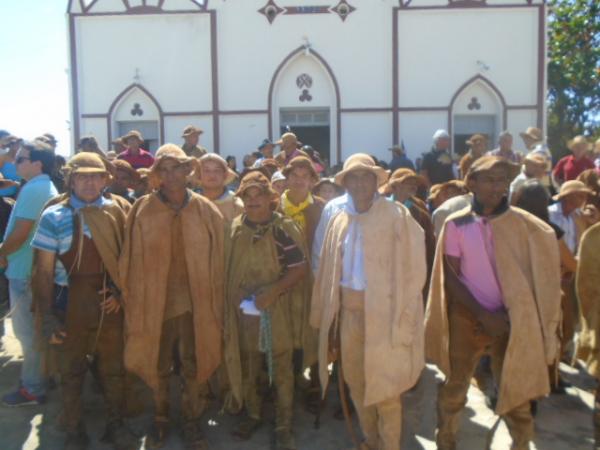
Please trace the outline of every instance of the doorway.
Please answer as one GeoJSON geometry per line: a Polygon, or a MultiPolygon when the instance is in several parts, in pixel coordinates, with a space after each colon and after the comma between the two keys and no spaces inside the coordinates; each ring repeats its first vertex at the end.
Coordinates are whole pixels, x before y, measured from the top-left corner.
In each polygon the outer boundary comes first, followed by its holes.
{"type": "Polygon", "coordinates": [[[330,152],[331,148],[330,141],[331,136],[330,123],[330,108],[300,109],[282,108],[280,111],[280,133],[282,134],[289,131],[293,132],[303,144],[312,146],[319,154],[324,163],[329,167],[331,160],[331,156],[330,152]]]}

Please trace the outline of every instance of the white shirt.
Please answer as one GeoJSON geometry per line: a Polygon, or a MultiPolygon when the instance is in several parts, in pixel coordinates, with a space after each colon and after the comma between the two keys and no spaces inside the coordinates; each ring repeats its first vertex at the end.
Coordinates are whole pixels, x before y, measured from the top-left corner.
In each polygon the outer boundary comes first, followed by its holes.
{"type": "MultiPolygon", "coordinates": [[[[342,278],[339,285],[355,290],[362,291],[366,289],[367,282],[364,270],[364,260],[362,231],[360,226],[356,220],[351,219],[344,241],[343,255],[342,260],[342,278]]],[[[318,272],[322,247],[327,228],[332,219],[338,214],[343,211],[352,216],[357,216],[353,201],[349,194],[345,194],[328,202],[324,209],[315,233],[312,251],[312,267],[315,274],[318,272]]]]}
{"type": "Polygon", "coordinates": [[[573,213],[566,217],[563,213],[562,204],[558,202],[548,207],[549,217],[550,221],[561,228],[565,234],[564,234],[563,238],[567,246],[572,253],[575,254],[577,249],[577,230],[575,222],[573,218],[573,213]]]}

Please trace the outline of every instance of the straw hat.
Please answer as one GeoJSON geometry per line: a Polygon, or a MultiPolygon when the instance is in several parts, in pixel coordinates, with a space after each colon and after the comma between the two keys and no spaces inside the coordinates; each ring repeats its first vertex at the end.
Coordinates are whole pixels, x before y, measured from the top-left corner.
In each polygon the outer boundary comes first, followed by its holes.
{"type": "Polygon", "coordinates": [[[479,142],[485,142],[487,139],[484,135],[480,134],[475,134],[471,136],[466,142],[467,145],[472,146],[479,142]]]}
{"type": "Polygon", "coordinates": [[[138,131],[136,130],[132,130],[128,132],[128,133],[121,137],[122,141],[126,143],[128,139],[133,137],[137,139],[140,143],[143,143],[144,141],[142,134],[138,131]]]}
{"type": "Polygon", "coordinates": [[[522,138],[527,138],[535,142],[539,142],[543,140],[543,134],[541,129],[534,127],[528,127],[525,132],[521,132],[519,133],[522,138]]]}
{"type": "Polygon", "coordinates": [[[572,151],[574,147],[582,145],[585,146],[585,150],[589,150],[592,148],[592,144],[588,142],[588,140],[583,135],[580,135],[576,136],[567,143],[567,148],[572,151]]]}
{"type": "Polygon", "coordinates": [[[15,186],[17,186],[19,183],[13,180],[7,179],[0,173],[0,189],[3,189],[15,186]]]}
{"type": "Polygon", "coordinates": [[[344,163],[343,170],[336,174],[334,180],[336,184],[343,186],[345,176],[354,171],[365,170],[374,174],[377,179],[377,185],[380,186],[386,183],[389,175],[387,171],[376,165],[372,157],[364,153],[356,153],[349,157],[344,163]]]}
{"type": "MultiPolygon", "coordinates": [[[[231,183],[237,179],[237,175],[234,171],[230,169],[225,159],[224,159],[219,155],[215,153],[208,153],[199,158],[199,166],[201,167],[203,163],[210,161],[214,162],[220,165],[223,169],[227,175],[225,181],[225,186],[231,183]]],[[[201,175],[198,169],[197,178],[201,181],[201,175]]]]}
{"type": "Polygon", "coordinates": [[[310,159],[304,156],[296,156],[291,160],[285,168],[283,168],[282,173],[286,178],[289,178],[289,174],[295,169],[299,168],[303,168],[307,169],[310,173],[314,181],[318,181],[319,178],[310,159]]]}
{"type": "Polygon", "coordinates": [[[288,143],[296,145],[298,144],[298,140],[296,135],[293,133],[289,132],[282,134],[281,139],[274,143],[277,145],[281,145],[285,143],[288,143]]]}
{"type": "Polygon", "coordinates": [[[548,162],[546,157],[542,154],[538,152],[531,152],[526,155],[524,159],[524,163],[530,163],[534,165],[539,166],[546,167],[547,163],[548,162]]]}
{"type": "Polygon", "coordinates": [[[577,193],[594,194],[594,192],[585,185],[582,181],[575,180],[567,181],[561,185],[559,193],[553,196],[553,200],[557,201],[571,194],[577,193]]]}

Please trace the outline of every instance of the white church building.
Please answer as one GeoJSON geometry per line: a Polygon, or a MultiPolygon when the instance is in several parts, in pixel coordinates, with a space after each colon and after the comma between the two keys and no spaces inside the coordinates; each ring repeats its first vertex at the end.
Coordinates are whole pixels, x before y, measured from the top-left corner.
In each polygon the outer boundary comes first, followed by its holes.
{"type": "Polygon", "coordinates": [[[444,127],[452,134],[454,151],[463,150],[465,138],[476,132],[488,135],[493,145],[502,129],[517,135],[529,126],[545,128],[546,63],[546,4],[539,0],[74,0],[68,2],[72,128],[75,142],[83,135],[94,134],[104,149],[110,148],[110,141],[132,129],[141,130],[151,151],[166,142],[182,143],[181,132],[187,124],[202,127],[201,145],[224,155],[241,156],[254,150],[264,138],[277,139],[287,126],[296,132],[300,140],[313,146],[334,165],[358,150],[389,160],[388,147],[402,142],[413,159],[430,148],[433,131],[444,127]]]}

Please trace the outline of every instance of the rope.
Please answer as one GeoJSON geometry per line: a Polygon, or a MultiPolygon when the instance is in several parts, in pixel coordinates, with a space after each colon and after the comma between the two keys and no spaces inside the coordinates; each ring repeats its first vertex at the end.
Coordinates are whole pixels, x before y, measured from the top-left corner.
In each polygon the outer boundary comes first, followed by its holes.
{"type": "Polygon", "coordinates": [[[273,358],[271,314],[267,311],[262,311],[260,317],[259,342],[259,351],[265,353],[269,379],[269,384],[272,385],[273,381],[273,358]]]}

